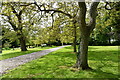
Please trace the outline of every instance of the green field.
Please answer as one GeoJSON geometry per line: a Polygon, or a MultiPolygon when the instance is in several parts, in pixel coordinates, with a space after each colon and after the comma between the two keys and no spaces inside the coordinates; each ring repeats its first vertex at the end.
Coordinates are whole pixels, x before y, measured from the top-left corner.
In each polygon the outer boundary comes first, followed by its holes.
{"type": "Polygon", "coordinates": [[[6,59],[18,56],[27,54],[39,51],[52,48],[56,47],[57,46],[54,46],[50,47],[45,47],[41,48],[41,47],[32,48],[28,48],[28,51],[24,51],[20,52],[22,51],[18,48],[17,48],[14,50],[2,50],[2,54],[0,54],[1,58],[0,56],[0,60],[6,59]]]}
{"type": "Polygon", "coordinates": [[[40,58],[27,63],[14,69],[9,71],[10,72],[4,75],[3,74],[3,78],[118,78],[118,47],[116,46],[89,46],[89,66],[94,70],[89,71],[83,70],[79,70],[71,67],[75,64],[76,60],[76,56],[74,52],[73,54],[73,50],[72,47],[67,47],[63,48],[51,53],[40,58]]]}

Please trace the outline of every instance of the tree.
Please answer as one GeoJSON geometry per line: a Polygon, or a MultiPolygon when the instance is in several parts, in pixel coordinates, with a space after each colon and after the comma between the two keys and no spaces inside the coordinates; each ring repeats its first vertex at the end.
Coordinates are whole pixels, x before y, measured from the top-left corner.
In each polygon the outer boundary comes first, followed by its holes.
{"type": "Polygon", "coordinates": [[[35,21],[34,22],[30,20],[34,17],[34,14],[36,14],[34,10],[34,5],[33,7],[32,5],[28,7],[24,6],[19,6],[25,4],[26,4],[28,3],[16,2],[11,2],[5,3],[3,2],[2,10],[1,14],[3,17],[2,16],[3,21],[7,24],[9,23],[9,26],[12,26],[10,27],[7,26],[7,28],[11,30],[12,32],[16,34],[16,37],[13,39],[17,38],[19,40],[21,47],[21,51],[27,51],[26,45],[27,39],[28,37],[26,36],[30,34],[28,33],[31,27],[31,26],[35,25],[33,24],[35,21]],[[33,16],[29,16],[32,15],[29,13],[33,13],[33,16]],[[32,8],[33,10],[31,10],[32,8]]]}
{"type": "Polygon", "coordinates": [[[89,11],[90,16],[90,20],[88,24],[86,24],[86,10],[87,12],[86,3],[84,2],[78,2],[80,10],[79,17],[80,31],[81,37],[80,35],[81,39],[80,46],[80,51],[77,56],[77,59],[75,67],[80,68],[84,69],[83,70],[87,69],[91,69],[88,65],[88,48],[89,38],[91,33],[95,27],[96,21],[97,11],[97,7],[99,3],[100,2],[92,2],[90,8],[90,13],[89,11]]]}
{"type": "Polygon", "coordinates": [[[78,20],[77,20],[78,18],[77,18],[78,6],[76,6],[76,3],[73,2],[73,3],[71,2],[67,4],[67,6],[65,2],[62,4],[61,2],[60,5],[62,5],[62,6],[59,6],[60,8],[53,8],[53,4],[51,3],[50,5],[41,4],[39,5],[37,4],[36,0],[33,4],[35,4],[38,7],[39,11],[41,11],[41,12],[46,12],[49,13],[49,12],[52,12],[51,15],[53,16],[55,13],[61,13],[69,17],[70,19],[72,19],[73,22],[73,26],[74,26],[74,40],[73,40],[74,52],[76,52],[76,40],[77,40],[77,37],[76,37],[76,26],[75,25],[78,20]],[[49,9],[46,9],[46,7],[45,6],[49,6],[49,7],[52,7],[52,9],[49,8],[49,9]],[[44,9],[41,9],[42,7],[44,7],[44,9]],[[71,4],[73,4],[71,5],[71,4]],[[71,6],[73,6],[71,7],[71,6]],[[51,5],[52,4],[52,5],[51,5]],[[74,6],[74,7],[73,7],[74,6]]]}
{"type": "Polygon", "coordinates": [[[8,20],[5,21],[9,22],[9,23],[12,27],[14,30],[16,32],[17,36],[20,36],[18,38],[19,40],[21,45],[21,51],[26,51],[28,49],[26,48],[26,41],[25,41],[25,37],[22,30],[24,28],[22,27],[22,18],[21,17],[22,17],[22,14],[25,8],[23,8],[21,9],[20,12],[19,9],[17,10],[16,10],[14,5],[15,5],[15,3],[12,4],[9,4],[10,3],[6,4],[4,7],[2,11],[2,15],[6,16],[8,20]],[[6,10],[8,8],[8,10],[6,10]],[[14,4],[14,5],[13,4],[14,4]],[[19,11],[19,12],[18,11],[19,11]]]}
{"type": "Polygon", "coordinates": [[[14,31],[9,29],[10,27],[9,25],[4,25],[0,26],[2,27],[2,47],[6,47],[4,46],[6,42],[7,44],[8,42],[12,45],[8,47],[12,47],[15,46],[13,47],[17,46],[15,47],[19,46],[17,37],[15,32],[14,31]],[[8,26],[9,28],[7,28],[8,26]]]}
{"type": "Polygon", "coordinates": [[[119,2],[114,3],[110,3],[113,4],[111,5],[115,7],[111,9],[110,12],[111,16],[110,17],[111,21],[111,25],[113,29],[114,34],[114,38],[115,38],[118,44],[120,44],[120,21],[119,23],[120,19],[120,0],[119,2]]]}
{"type": "MultiPolygon", "coordinates": [[[[95,27],[96,21],[97,11],[97,7],[99,3],[100,2],[95,2],[91,3],[90,10],[89,15],[90,13],[90,21],[87,25],[86,22],[86,10],[87,12],[86,3],[84,2],[78,2],[80,13],[79,13],[80,31],[81,36],[79,37],[81,37],[80,50],[80,51],[77,55],[76,67],[79,68],[81,67],[83,70],[86,69],[90,69],[90,67],[88,65],[88,45],[90,34],[93,30],[95,27]]],[[[45,6],[46,5],[40,5],[40,7],[37,3],[37,2],[32,3],[34,4],[38,7],[39,11],[44,12],[42,11],[49,13],[47,12],[52,12],[52,16],[54,13],[61,13],[65,15],[74,20],[74,16],[70,14],[65,11],[63,11],[59,9],[52,9],[54,8],[50,9],[51,8],[46,9],[45,6]],[[41,7],[44,7],[44,9],[41,9],[41,7]]]]}
{"type": "Polygon", "coordinates": [[[99,8],[99,17],[97,18],[97,22],[96,29],[94,31],[94,35],[93,33],[94,37],[94,40],[98,42],[97,44],[101,43],[99,44],[104,43],[101,45],[107,45],[105,44],[109,45],[107,44],[112,45],[118,45],[120,41],[119,42],[120,36],[119,37],[120,33],[119,24],[120,26],[119,22],[120,18],[119,17],[120,10],[119,12],[120,6],[119,7],[120,3],[120,2],[116,2],[112,3],[106,2],[105,7],[106,8],[102,7],[105,5],[103,4],[101,4],[99,8]]]}
{"type": "Polygon", "coordinates": [[[93,32],[91,36],[90,46],[91,45],[118,45],[119,43],[118,39],[120,39],[119,36],[119,7],[120,9],[119,5],[119,2],[115,2],[113,3],[109,2],[109,4],[107,1],[106,3],[102,3],[99,5],[98,12],[99,12],[98,15],[96,22],[97,22],[96,27],[93,32]],[[107,6],[104,6],[105,5],[107,6]]]}
{"type": "MultiPolygon", "coordinates": [[[[74,12],[73,13],[77,11],[71,10],[71,8],[61,9],[62,8],[53,8],[53,6],[48,4],[39,4],[38,6],[37,2],[33,2],[35,3],[31,3],[26,5],[21,5],[23,6],[27,6],[33,4],[37,7],[40,12],[49,13],[53,16],[55,13],[59,13],[63,14],[67,16],[74,21],[73,22],[74,26],[75,26],[76,21],[79,22],[80,32],[79,32],[81,40],[80,45],[79,43],[80,47],[79,49],[81,50],[77,53],[77,58],[75,67],[78,68],[82,68],[83,70],[87,69],[91,69],[88,64],[88,46],[90,35],[94,28],[95,28],[96,22],[97,11],[97,7],[99,3],[100,2],[92,2],[90,6],[89,15],[89,19],[90,17],[88,24],[87,21],[86,14],[88,6],[87,7],[85,2],[78,2],[78,5],[77,5],[79,8],[79,16],[76,17],[75,14],[70,13],[70,12],[74,12]],[[79,17],[77,18],[79,18],[79,20],[75,18],[79,17]],[[68,9],[68,11],[66,10],[68,9]]],[[[76,34],[76,27],[74,27],[74,34],[76,34]]],[[[51,34],[53,35],[52,32],[51,34]]],[[[75,40],[74,43],[76,42],[75,40]]],[[[64,4],[63,5],[64,7],[64,4]]],[[[54,31],[53,32],[54,34],[54,31]]]]}
{"type": "MultiPolygon", "coordinates": [[[[111,20],[110,19],[109,14],[109,12],[104,9],[106,8],[102,8],[98,9],[99,12],[96,20],[96,24],[97,22],[95,29],[93,31],[91,36],[90,37],[90,41],[91,39],[90,44],[91,45],[110,45],[111,43],[111,37],[112,39],[110,32],[111,34],[111,26],[109,24],[111,23],[107,21],[111,20]]],[[[105,5],[101,4],[100,3],[99,7],[103,7],[105,5]]]]}

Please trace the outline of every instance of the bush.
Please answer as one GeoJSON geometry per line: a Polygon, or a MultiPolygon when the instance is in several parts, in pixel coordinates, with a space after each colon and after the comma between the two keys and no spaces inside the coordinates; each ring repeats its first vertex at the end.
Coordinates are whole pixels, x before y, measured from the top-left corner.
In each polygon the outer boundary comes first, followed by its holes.
{"type": "Polygon", "coordinates": [[[120,45],[120,41],[115,41],[111,44],[115,46],[117,45],[120,45]]]}
{"type": "Polygon", "coordinates": [[[12,48],[6,47],[5,50],[10,50],[12,48]]]}

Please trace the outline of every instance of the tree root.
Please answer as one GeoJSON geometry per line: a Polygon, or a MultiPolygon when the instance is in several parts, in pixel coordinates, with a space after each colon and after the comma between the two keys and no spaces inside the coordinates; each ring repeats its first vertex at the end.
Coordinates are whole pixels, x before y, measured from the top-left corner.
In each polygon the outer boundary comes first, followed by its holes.
{"type": "Polygon", "coordinates": [[[91,67],[87,66],[88,67],[83,67],[79,65],[79,66],[75,64],[75,65],[71,67],[76,68],[80,70],[93,70],[91,67]]]}
{"type": "Polygon", "coordinates": [[[94,70],[92,68],[88,66],[89,67],[82,68],[82,70],[94,70]]]}

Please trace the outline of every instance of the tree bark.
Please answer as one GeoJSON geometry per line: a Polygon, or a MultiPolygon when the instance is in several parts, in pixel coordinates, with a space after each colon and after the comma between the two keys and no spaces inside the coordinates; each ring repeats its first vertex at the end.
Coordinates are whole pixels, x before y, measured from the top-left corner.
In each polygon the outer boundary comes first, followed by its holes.
{"type": "Polygon", "coordinates": [[[76,22],[77,21],[73,20],[73,28],[74,26],[73,34],[74,38],[73,42],[74,52],[77,52],[76,47],[76,42],[77,38],[76,31],[76,24],[75,26],[76,22]]]}
{"type": "Polygon", "coordinates": [[[21,47],[21,51],[27,51],[25,38],[24,38],[22,35],[19,39],[21,47]]]}
{"type": "Polygon", "coordinates": [[[110,46],[111,44],[111,40],[110,36],[108,40],[109,44],[110,46]]]}
{"type": "Polygon", "coordinates": [[[89,34],[88,30],[83,30],[85,31],[81,31],[81,35],[80,38],[81,36],[81,41],[79,45],[80,46],[77,54],[77,59],[75,67],[80,68],[84,69],[82,70],[89,69],[91,68],[88,66],[88,47],[90,32],[89,34]],[[87,33],[86,34],[86,32],[87,32],[87,33]]]}
{"type": "Polygon", "coordinates": [[[84,69],[89,69],[88,62],[88,50],[89,36],[90,36],[89,31],[87,35],[84,35],[84,33],[85,33],[87,32],[82,32],[83,34],[80,34],[83,36],[81,36],[80,49],[80,63],[81,61],[80,65],[84,71],[84,69]]]}
{"type": "Polygon", "coordinates": [[[85,21],[86,17],[86,11],[87,11],[85,2],[78,2],[80,9],[79,17],[80,31],[81,37],[80,35],[81,41],[79,45],[80,45],[79,49],[80,47],[80,51],[78,51],[77,56],[77,58],[75,66],[77,68],[82,68],[83,70],[90,69],[91,69],[88,65],[88,46],[90,34],[93,30],[95,28],[96,20],[97,12],[96,14],[96,9],[99,3],[97,2],[93,2],[91,5],[90,10],[90,14],[89,12],[90,16],[90,20],[89,24],[86,24],[86,19],[85,21]]]}

